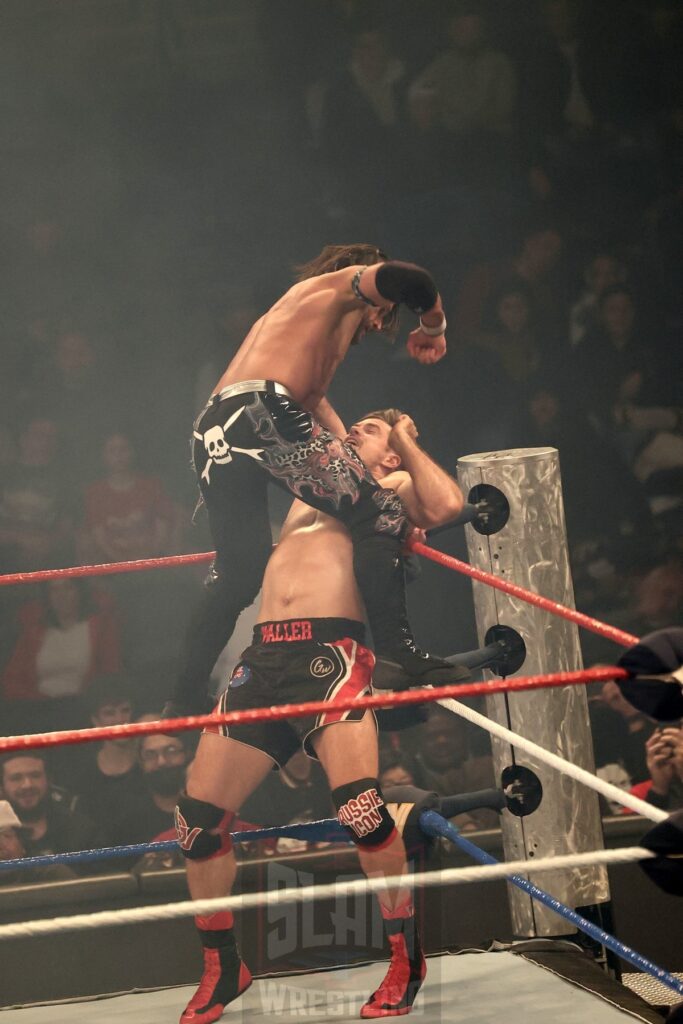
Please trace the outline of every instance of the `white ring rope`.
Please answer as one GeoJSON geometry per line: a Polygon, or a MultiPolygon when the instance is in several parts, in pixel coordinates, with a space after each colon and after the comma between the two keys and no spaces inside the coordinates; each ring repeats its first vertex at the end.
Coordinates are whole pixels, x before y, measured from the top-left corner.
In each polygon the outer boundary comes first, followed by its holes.
{"type": "Polygon", "coordinates": [[[0,939],[27,937],[102,927],[180,918],[196,915],[206,915],[223,910],[242,910],[267,905],[307,902],[311,900],[354,895],[381,891],[387,888],[404,886],[423,887],[495,880],[517,873],[522,874],[545,872],[586,865],[619,864],[654,858],[655,854],[645,848],[633,847],[614,850],[602,850],[544,858],[537,861],[520,860],[497,864],[355,880],[231,896],[161,905],[52,918],[0,926],[0,939]]]}
{"type": "Polygon", "coordinates": [[[512,731],[494,722],[458,701],[451,699],[444,699],[436,702],[446,709],[489,731],[490,733],[531,754],[541,761],[561,771],[612,800],[657,823],[668,819],[668,813],[652,805],[587,771],[512,731]]]}

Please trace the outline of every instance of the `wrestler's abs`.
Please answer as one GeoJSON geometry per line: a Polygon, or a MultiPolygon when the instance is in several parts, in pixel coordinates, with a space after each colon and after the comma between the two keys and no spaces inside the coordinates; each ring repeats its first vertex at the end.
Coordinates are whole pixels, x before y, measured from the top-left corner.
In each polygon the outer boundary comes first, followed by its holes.
{"type": "Polygon", "coordinates": [[[296,500],[283,528],[281,538],[268,563],[263,583],[262,596],[258,616],[259,621],[278,620],[300,617],[341,617],[364,621],[363,605],[357,589],[353,568],[353,548],[348,531],[334,519],[310,508],[296,500]]]}

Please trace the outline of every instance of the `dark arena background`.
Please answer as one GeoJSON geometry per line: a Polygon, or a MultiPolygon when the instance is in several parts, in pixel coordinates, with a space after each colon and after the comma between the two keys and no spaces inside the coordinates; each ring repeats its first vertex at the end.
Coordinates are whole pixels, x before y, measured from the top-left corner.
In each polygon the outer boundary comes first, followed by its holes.
{"type": "MultiPolygon", "coordinates": [[[[191,918],[3,940],[3,926],[64,915],[173,903],[188,898],[182,858],[171,842],[175,797],[153,781],[161,762],[184,777],[200,734],[189,732],[3,753],[3,737],[158,720],[174,679],[189,613],[204,590],[205,563],[13,583],[7,575],[209,552],[213,544],[189,459],[193,422],[249,330],[324,245],[363,242],[430,271],[444,304],[448,353],[434,366],[410,359],[404,342],[418,319],[402,306],[397,338],[369,334],[348,352],[327,395],[347,426],[371,410],[396,407],[413,417],[422,447],[454,477],[464,455],[557,448],[575,608],[635,639],[683,622],[683,4],[673,0],[0,0],[0,1024],[55,1024],[110,1013],[152,1024],[177,1019],[202,969],[191,918]],[[3,860],[158,841],[167,848],[110,859],[2,868],[3,860]],[[129,993],[103,1003],[65,1003],[114,993],[129,993]]],[[[574,909],[665,969],[678,991],[622,963],[610,948],[574,929],[519,931],[504,881],[426,887],[415,900],[431,974],[412,1014],[428,1021],[660,1021],[683,996],[683,929],[680,900],[657,889],[634,862],[609,867],[609,896],[574,909]]],[[[225,1019],[355,1019],[387,953],[373,899],[360,895],[342,928],[338,902],[252,908],[235,917],[245,958],[259,981],[225,1019]]],[[[595,775],[667,814],[683,809],[683,727],[680,720],[657,722],[625,700],[615,680],[602,678],[585,686],[595,775]]],[[[501,778],[487,731],[434,705],[414,725],[380,732],[381,786],[410,784],[441,796],[495,789],[501,778]]],[[[482,646],[480,611],[467,576],[413,555],[408,561],[410,621],[423,647],[445,657],[482,646]]],[[[315,836],[256,839],[239,846],[239,892],[265,892],[360,876],[354,848],[315,836]]],[[[335,817],[321,765],[297,754],[241,808],[242,822],[274,827],[335,817]]],[[[601,793],[599,811],[606,848],[637,847],[651,822],[601,793]]],[[[489,804],[450,817],[482,849],[505,860],[501,814],[489,804]]],[[[520,675],[613,665],[620,652],[605,634],[581,630],[578,663],[509,669],[520,675]]],[[[246,611],[211,677],[221,690],[251,637],[255,610],[246,611]]],[[[471,859],[442,836],[422,855],[416,870],[471,865],[471,859]]],[[[456,526],[425,539],[437,551],[474,563],[464,528],[456,526]]],[[[273,488],[270,515],[275,539],[290,502],[273,488]]],[[[531,575],[513,581],[561,601],[531,575]]],[[[526,648],[555,643],[540,625],[526,648]]],[[[551,570],[566,559],[563,533],[551,570]]],[[[472,695],[464,703],[482,713],[485,699],[472,695]]],[[[545,802],[563,796],[544,782],[545,802]]],[[[521,509],[534,503],[522,484],[521,509]]]]}

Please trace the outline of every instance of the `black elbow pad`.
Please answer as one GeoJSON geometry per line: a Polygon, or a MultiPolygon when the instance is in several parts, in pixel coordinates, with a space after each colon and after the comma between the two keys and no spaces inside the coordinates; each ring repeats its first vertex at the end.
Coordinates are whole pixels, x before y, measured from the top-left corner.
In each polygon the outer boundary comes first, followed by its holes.
{"type": "Polygon", "coordinates": [[[438,293],[431,276],[423,269],[414,264],[397,261],[389,261],[380,265],[376,273],[375,284],[378,292],[389,301],[404,304],[415,313],[421,314],[433,307],[436,301],[438,293]]]}

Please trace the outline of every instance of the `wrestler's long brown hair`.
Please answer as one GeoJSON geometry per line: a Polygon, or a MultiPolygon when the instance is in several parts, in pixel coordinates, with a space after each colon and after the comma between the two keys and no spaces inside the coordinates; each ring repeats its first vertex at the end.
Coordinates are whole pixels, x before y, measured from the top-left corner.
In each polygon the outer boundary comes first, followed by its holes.
{"type": "Polygon", "coordinates": [[[294,269],[297,273],[297,282],[343,269],[350,266],[359,265],[371,266],[389,260],[387,254],[377,247],[366,243],[358,243],[347,245],[326,245],[316,257],[305,263],[296,265],[294,269]]]}
{"type": "MultiPolygon", "coordinates": [[[[367,243],[357,243],[346,245],[326,245],[319,254],[307,263],[296,265],[294,269],[297,273],[297,282],[337,271],[350,266],[361,265],[370,266],[387,261],[389,257],[382,249],[367,243]]],[[[393,341],[397,334],[399,318],[399,308],[396,304],[383,318],[382,332],[393,341]]]]}

